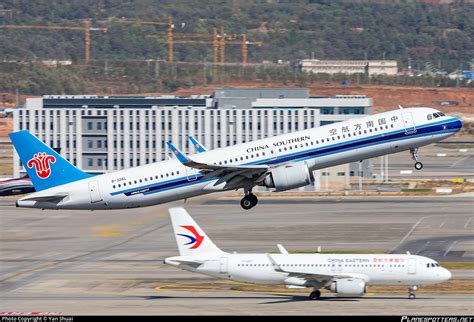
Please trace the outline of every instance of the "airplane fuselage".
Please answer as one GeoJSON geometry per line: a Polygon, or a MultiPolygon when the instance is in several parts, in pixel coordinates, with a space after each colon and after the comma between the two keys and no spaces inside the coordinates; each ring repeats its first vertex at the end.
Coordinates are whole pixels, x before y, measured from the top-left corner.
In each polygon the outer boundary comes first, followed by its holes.
{"type": "MultiPolygon", "coordinates": [[[[411,285],[434,284],[447,280],[451,277],[451,273],[431,259],[423,256],[399,254],[277,254],[271,254],[272,258],[278,263],[282,270],[295,271],[309,274],[318,274],[332,276],[343,276],[347,274],[354,278],[358,278],[364,281],[366,285],[411,285]]],[[[179,256],[167,258],[164,263],[176,266],[182,269],[222,279],[228,279],[241,282],[260,284],[287,285],[311,287],[317,286],[310,280],[304,278],[292,277],[289,273],[276,271],[269,259],[267,254],[234,254],[225,253],[203,258],[192,256],[179,256]],[[187,260],[200,260],[203,264],[195,268],[182,263],[187,260]]]]}
{"type": "MultiPolygon", "coordinates": [[[[411,108],[392,111],[322,126],[315,128],[195,154],[192,157],[195,161],[223,166],[230,165],[266,165],[273,169],[283,166],[303,164],[310,171],[412,149],[440,141],[459,131],[462,125],[457,118],[446,116],[432,117],[436,110],[429,108],[411,108]]],[[[218,179],[201,174],[199,170],[185,166],[175,158],[142,166],[99,175],[40,191],[27,196],[36,197],[35,201],[24,198],[17,200],[17,206],[50,209],[119,209],[149,206],[219,191],[241,188],[242,186],[225,186],[218,179]],[[41,196],[68,194],[59,202],[41,201],[41,196]]]]}

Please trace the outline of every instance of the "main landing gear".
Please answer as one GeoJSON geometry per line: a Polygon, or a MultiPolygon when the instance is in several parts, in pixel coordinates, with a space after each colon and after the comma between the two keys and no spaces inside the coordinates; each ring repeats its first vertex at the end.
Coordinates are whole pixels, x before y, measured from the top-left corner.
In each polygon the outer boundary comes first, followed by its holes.
{"type": "Polygon", "coordinates": [[[417,289],[417,286],[415,285],[410,287],[409,288],[409,294],[408,298],[410,299],[414,299],[416,298],[416,294],[415,293],[417,289]]]}
{"type": "Polygon", "coordinates": [[[417,162],[414,165],[415,169],[417,170],[421,170],[423,167],[423,165],[420,161],[419,163],[417,152],[418,152],[418,148],[412,148],[414,149],[410,149],[410,153],[412,157],[413,160],[417,162]]]}
{"type": "Polygon", "coordinates": [[[257,205],[258,201],[258,198],[251,192],[251,188],[250,190],[245,191],[245,195],[241,200],[241,207],[246,210],[248,210],[252,208],[257,205]]]}
{"type": "Polygon", "coordinates": [[[314,291],[310,293],[309,298],[311,300],[319,300],[320,298],[321,293],[320,291],[316,289],[315,291],[314,289],[314,291]]]}

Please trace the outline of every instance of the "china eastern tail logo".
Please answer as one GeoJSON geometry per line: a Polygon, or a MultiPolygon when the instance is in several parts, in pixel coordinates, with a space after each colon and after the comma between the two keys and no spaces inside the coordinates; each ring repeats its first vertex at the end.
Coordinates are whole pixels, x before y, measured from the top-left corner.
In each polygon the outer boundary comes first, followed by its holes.
{"type": "Polygon", "coordinates": [[[28,169],[29,168],[33,168],[34,166],[37,176],[42,179],[45,179],[49,177],[51,173],[51,169],[50,164],[56,162],[56,158],[52,155],[48,155],[44,152],[38,152],[38,153],[34,155],[34,157],[27,162],[28,169]]]}
{"type": "Polygon", "coordinates": [[[192,237],[191,235],[183,234],[178,234],[178,235],[186,237],[190,239],[190,241],[184,245],[189,245],[194,244],[193,246],[188,249],[196,249],[200,246],[204,239],[204,236],[199,235],[199,234],[195,228],[194,226],[179,226],[187,230],[192,233],[192,237]]]}

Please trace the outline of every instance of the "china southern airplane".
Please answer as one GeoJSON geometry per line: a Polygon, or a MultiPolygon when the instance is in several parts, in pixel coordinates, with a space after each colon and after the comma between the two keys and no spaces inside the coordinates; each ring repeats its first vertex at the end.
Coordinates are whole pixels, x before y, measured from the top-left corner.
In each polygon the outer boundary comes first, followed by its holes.
{"type": "Polygon", "coordinates": [[[188,137],[197,149],[197,154],[186,156],[168,142],[170,148],[178,158],[105,174],[93,176],[78,169],[26,130],[10,133],[10,138],[37,192],[17,200],[17,206],[46,209],[119,209],[149,206],[219,191],[243,189],[245,195],[240,204],[245,210],[254,207],[258,201],[252,190],[253,186],[259,185],[283,191],[305,186],[313,182],[312,171],[337,165],[406,150],[410,151],[418,171],[423,167],[417,156],[418,148],[444,139],[459,131],[462,125],[461,121],[430,108],[407,108],[373,115],[223,148],[208,151],[193,138],[188,137]]]}
{"type": "Polygon", "coordinates": [[[340,297],[359,297],[365,295],[368,285],[404,285],[409,286],[409,298],[414,299],[417,285],[434,284],[450,280],[451,273],[430,258],[408,254],[290,254],[279,244],[280,254],[232,254],[224,252],[217,247],[191,217],[184,208],[170,208],[170,216],[180,256],[165,258],[164,263],[189,271],[203,274],[218,278],[256,284],[286,285],[288,287],[312,287],[313,291],[308,298],[315,301],[321,297],[319,289],[324,288],[333,292],[340,297]]]}

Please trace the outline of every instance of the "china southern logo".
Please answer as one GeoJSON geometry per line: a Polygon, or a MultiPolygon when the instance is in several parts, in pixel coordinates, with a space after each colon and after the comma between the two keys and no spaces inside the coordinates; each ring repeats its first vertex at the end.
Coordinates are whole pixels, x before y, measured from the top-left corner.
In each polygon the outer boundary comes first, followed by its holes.
{"type": "Polygon", "coordinates": [[[184,245],[189,245],[194,244],[193,246],[188,249],[197,249],[201,244],[203,242],[204,236],[199,235],[199,234],[195,228],[194,226],[179,226],[181,227],[188,230],[189,231],[193,234],[193,236],[185,234],[178,234],[178,235],[186,237],[190,239],[190,241],[184,245]]]}
{"type": "Polygon", "coordinates": [[[28,168],[35,168],[36,173],[39,178],[44,179],[48,178],[51,174],[51,170],[50,163],[54,163],[56,162],[56,158],[52,155],[48,155],[44,152],[38,152],[38,154],[35,154],[33,158],[28,161],[27,164],[28,168]]]}

